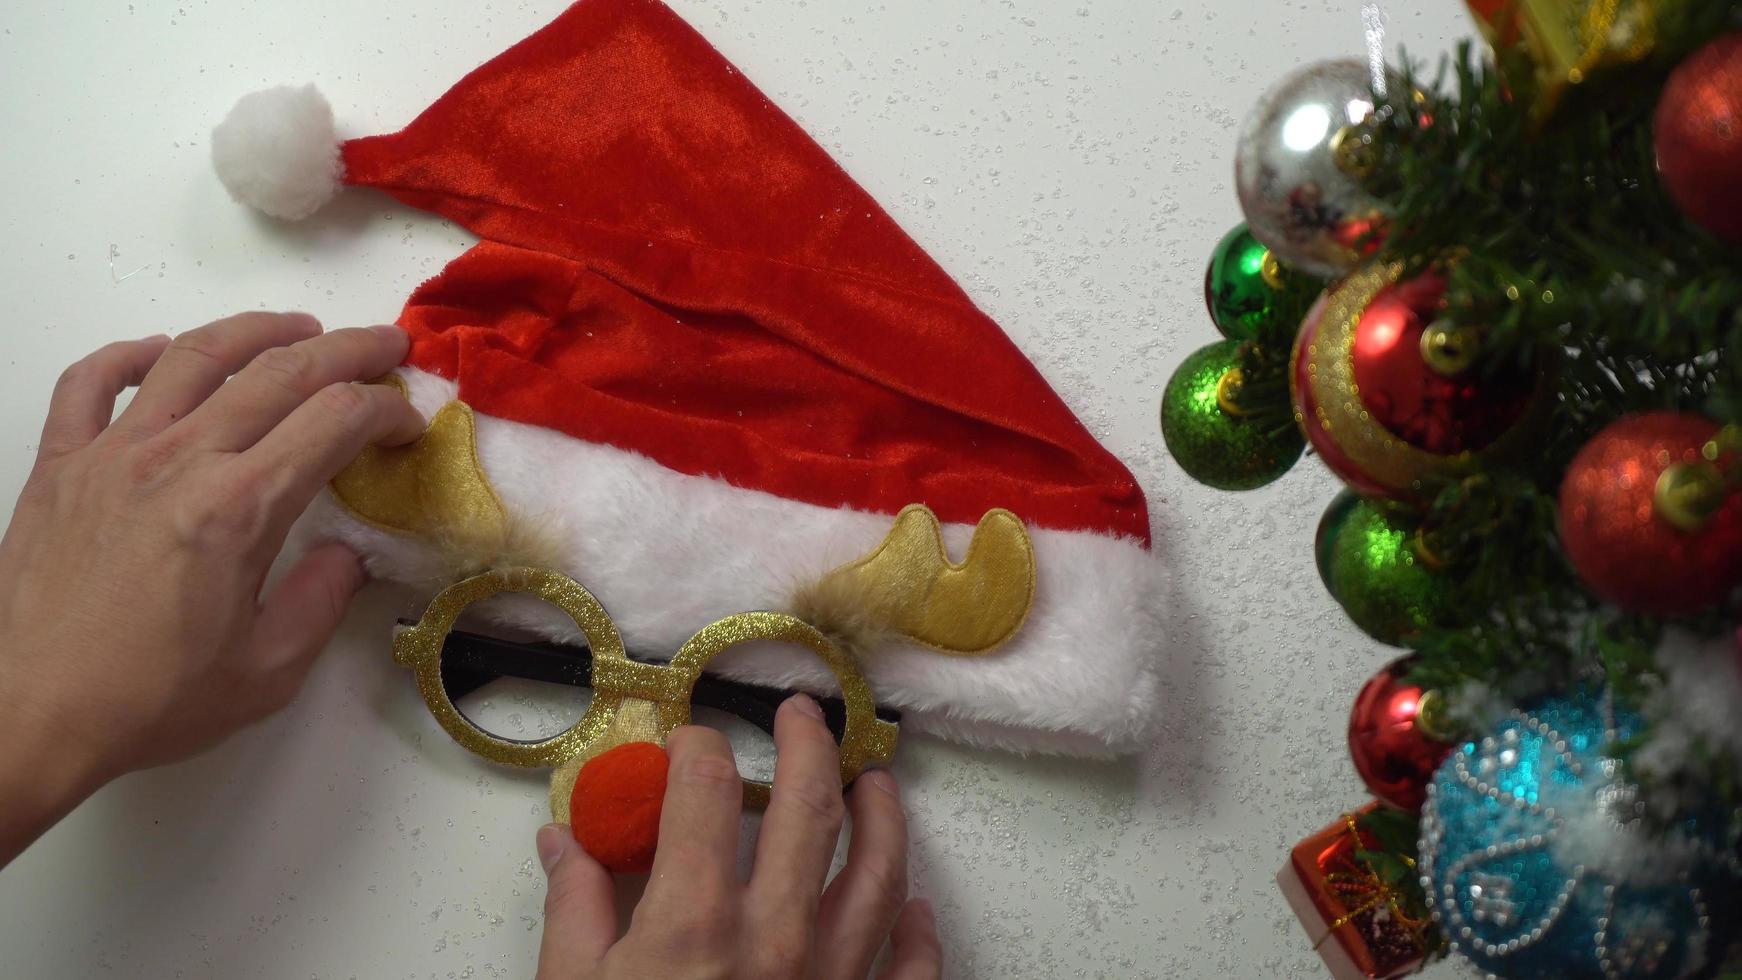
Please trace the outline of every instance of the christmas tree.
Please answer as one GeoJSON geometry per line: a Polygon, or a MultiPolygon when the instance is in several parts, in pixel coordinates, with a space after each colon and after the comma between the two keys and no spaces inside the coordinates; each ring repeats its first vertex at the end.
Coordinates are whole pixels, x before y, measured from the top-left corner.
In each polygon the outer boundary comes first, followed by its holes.
{"type": "Polygon", "coordinates": [[[1236,159],[1245,222],[1214,249],[1205,284],[1211,318],[1224,337],[1184,361],[1163,394],[1162,426],[1175,461],[1201,482],[1236,491],[1278,479],[1308,448],[1349,486],[1320,522],[1316,559],[1327,589],[1361,630],[1406,652],[1358,692],[1350,724],[1350,754],[1375,799],[1301,844],[1279,879],[1336,975],[1395,977],[1447,952],[1499,977],[1742,977],[1742,642],[1737,591],[1742,585],[1742,4],[1731,0],[1469,0],[1485,43],[1430,69],[1352,61],[1311,65],[1282,80],[1247,118],[1236,159]]]}

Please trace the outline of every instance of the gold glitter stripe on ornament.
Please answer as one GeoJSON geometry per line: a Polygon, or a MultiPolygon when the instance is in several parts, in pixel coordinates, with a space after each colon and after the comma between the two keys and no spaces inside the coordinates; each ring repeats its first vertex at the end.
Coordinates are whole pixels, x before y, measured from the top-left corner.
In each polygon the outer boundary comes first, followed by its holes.
{"type": "Polygon", "coordinates": [[[1445,472],[1469,461],[1470,453],[1447,457],[1427,452],[1395,436],[1371,417],[1362,401],[1354,376],[1353,349],[1359,323],[1369,304],[1379,293],[1399,280],[1404,268],[1400,262],[1369,266],[1350,275],[1330,294],[1313,344],[1304,352],[1296,351],[1296,359],[1304,353],[1317,420],[1339,449],[1371,479],[1395,490],[1407,489],[1429,472],[1445,472]]]}
{"type": "MultiPolygon", "coordinates": [[[[662,744],[672,730],[691,721],[691,690],[709,662],[730,647],[756,641],[790,643],[808,648],[826,663],[837,680],[846,708],[846,723],[840,747],[842,781],[854,779],[869,763],[887,761],[894,753],[899,728],[876,717],[874,698],[855,661],[813,627],[792,616],[773,612],[744,612],[709,624],[687,641],[666,665],[629,661],[613,621],[589,591],[560,573],[537,568],[510,568],[487,572],[457,583],[434,597],[419,623],[394,639],[395,660],[414,669],[421,695],[438,723],[462,746],[491,761],[523,767],[557,767],[552,776],[551,799],[554,819],[567,823],[567,798],[581,763],[604,750],[634,740],[662,744]],[[441,650],[459,614],[471,604],[504,592],[531,593],[563,609],[582,631],[592,651],[594,696],[585,714],[573,727],[548,740],[525,742],[501,738],[474,726],[451,701],[441,680],[441,650]]],[[[744,780],[744,802],[750,806],[767,805],[768,784],[744,780]]]]}
{"type": "Polygon", "coordinates": [[[963,561],[950,563],[938,518],[928,507],[916,504],[903,508],[883,542],[872,553],[833,570],[796,598],[794,604],[827,630],[840,621],[866,621],[942,653],[959,656],[981,656],[994,650],[1018,632],[1031,609],[1037,578],[1032,542],[1022,521],[1008,510],[992,509],[978,523],[963,561]]]}
{"type": "MultiPolygon", "coordinates": [[[[486,476],[477,455],[475,418],[471,407],[456,400],[444,405],[431,419],[424,434],[407,446],[367,448],[329,483],[335,499],[358,519],[384,530],[451,542],[460,548],[473,541],[486,551],[507,538],[507,511],[486,476]]],[[[386,384],[406,394],[404,381],[390,374],[374,383],[386,384]]]]}

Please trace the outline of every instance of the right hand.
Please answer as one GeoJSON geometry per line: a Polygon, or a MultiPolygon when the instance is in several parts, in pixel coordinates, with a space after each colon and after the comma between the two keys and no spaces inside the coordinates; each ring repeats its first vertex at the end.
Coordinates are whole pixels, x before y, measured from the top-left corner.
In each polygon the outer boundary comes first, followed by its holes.
{"type": "Polygon", "coordinates": [[[775,723],[776,773],[748,884],[735,879],[742,788],[729,745],[720,733],[704,727],[679,728],[669,737],[670,772],[651,877],[626,934],[619,938],[612,878],[575,841],[567,826],[552,824],[538,832],[538,852],[549,878],[538,980],[713,980],[727,978],[766,980],[864,980],[887,940],[893,953],[879,980],[935,980],[940,976],[941,951],[929,902],[908,898],[906,818],[895,781],[885,769],[861,774],[843,805],[837,748],[814,700],[799,694],[780,707],[775,723]],[[846,812],[854,818],[846,866],[824,887],[846,812]]]}

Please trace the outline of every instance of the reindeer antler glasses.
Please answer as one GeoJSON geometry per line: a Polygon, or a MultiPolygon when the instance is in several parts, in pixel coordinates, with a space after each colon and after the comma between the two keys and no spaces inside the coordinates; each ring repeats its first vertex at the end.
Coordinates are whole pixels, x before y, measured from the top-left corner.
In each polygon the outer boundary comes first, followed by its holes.
{"type": "MultiPolygon", "coordinates": [[[[612,618],[585,587],[558,572],[534,568],[510,568],[486,572],[456,583],[433,598],[420,621],[394,637],[395,660],[414,669],[420,691],[435,720],[460,744],[490,761],[529,768],[554,767],[551,790],[552,814],[564,821],[576,773],[587,760],[610,748],[634,741],[662,742],[673,729],[689,722],[697,685],[711,689],[709,700],[732,711],[735,703],[766,705],[773,691],[702,678],[704,669],[718,654],[737,645],[761,640],[788,643],[811,649],[831,670],[841,688],[844,717],[839,734],[842,781],[849,782],[872,762],[886,762],[893,754],[899,730],[893,721],[879,716],[869,687],[854,661],[816,629],[793,616],[771,612],[743,612],[709,624],[684,643],[667,664],[630,660],[612,618]],[[460,614],[471,604],[505,592],[532,594],[565,611],[585,636],[590,650],[590,681],[595,694],[584,716],[567,730],[547,739],[517,742],[480,729],[457,708],[443,677],[443,654],[460,614]]],[[[768,784],[745,779],[745,803],[762,806],[768,800],[768,784]]],[[[524,645],[525,650],[548,650],[548,645],[524,645]]],[[[505,647],[523,646],[491,640],[505,647]]]]}

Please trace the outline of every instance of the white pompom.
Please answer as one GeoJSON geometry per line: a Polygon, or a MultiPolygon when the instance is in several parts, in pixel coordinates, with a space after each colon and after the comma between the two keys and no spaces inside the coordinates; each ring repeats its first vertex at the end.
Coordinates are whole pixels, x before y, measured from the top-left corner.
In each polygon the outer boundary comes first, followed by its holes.
{"type": "Polygon", "coordinates": [[[235,200],[281,219],[296,220],[310,215],[333,197],[340,188],[343,168],[332,111],[325,97],[312,84],[301,87],[282,86],[245,95],[212,133],[212,161],[219,178],[235,200]]]}

